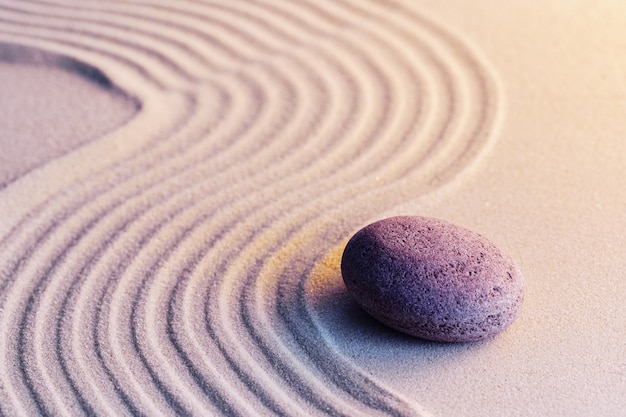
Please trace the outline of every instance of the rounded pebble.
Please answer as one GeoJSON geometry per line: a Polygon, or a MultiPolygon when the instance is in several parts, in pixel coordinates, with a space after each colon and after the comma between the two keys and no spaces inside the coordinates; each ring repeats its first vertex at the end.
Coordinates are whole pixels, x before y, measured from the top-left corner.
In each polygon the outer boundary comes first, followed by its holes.
{"type": "Polygon", "coordinates": [[[402,332],[425,339],[450,342],[474,341],[493,336],[508,327],[520,313],[523,297],[522,275],[512,259],[482,235],[438,219],[413,216],[399,216],[378,221],[361,229],[348,242],[341,261],[341,271],[346,287],[364,309],[377,320],[402,332]]]}

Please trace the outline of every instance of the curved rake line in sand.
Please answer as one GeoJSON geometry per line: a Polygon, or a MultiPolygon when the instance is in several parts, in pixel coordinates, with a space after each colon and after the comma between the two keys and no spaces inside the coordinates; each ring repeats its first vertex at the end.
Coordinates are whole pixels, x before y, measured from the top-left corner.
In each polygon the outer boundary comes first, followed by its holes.
{"type": "MultiPolygon", "coordinates": [[[[125,3],[124,8],[125,12],[117,13],[106,10],[108,4],[101,4],[97,6],[98,18],[93,18],[93,8],[75,2],[68,6],[64,5],[60,2],[31,1],[16,4],[14,7],[2,6],[2,10],[10,10],[30,17],[34,16],[61,30],[65,28],[59,23],[55,25],[59,18],[65,22],[72,22],[71,28],[67,28],[69,32],[92,37],[107,39],[112,42],[126,47],[129,34],[137,37],[137,44],[152,44],[154,40],[158,41],[157,48],[144,48],[140,53],[147,53],[167,61],[169,66],[179,68],[183,74],[188,73],[189,69],[200,70],[205,74],[219,70],[208,56],[189,45],[194,43],[192,37],[183,36],[191,30],[174,22],[170,19],[155,19],[148,15],[141,15],[128,13],[133,4],[125,3]],[[165,26],[169,28],[167,36],[160,33],[165,26]],[[188,67],[187,69],[180,68],[181,61],[188,67]],[[102,34],[103,29],[111,34],[102,34]],[[171,28],[177,28],[176,32],[172,32],[171,28]],[[109,15],[108,19],[102,18],[109,15]]],[[[198,75],[194,76],[189,75],[189,79],[198,79],[198,75]]],[[[212,42],[217,40],[213,38],[212,42]]]]}
{"type": "MultiPolygon", "coordinates": [[[[140,282],[140,287],[138,291],[140,292],[142,287],[143,287],[145,281],[150,279],[152,274],[147,274],[143,279],[141,283],[140,282]]],[[[131,312],[131,321],[134,325],[136,319],[135,318],[135,310],[134,308],[131,312]]],[[[171,218],[172,214],[169,214],[163,217],[166,219],[171,218]]],[[[215,198],[217,194],[209,194],[211,193],[207,194],[212,197],[210,198],[215,198]]],[[[131,332],[135,330],[132,330],[138,326],[135,326],[131,327],[131,332]]],[[[193,201],[194,200],[192,200],[187,203],[192,205],[193,201]]],[[[136,346],[138,351],[141,351],[140,347],[136,346]]],[[[152,261],[154,260],[150,259],[149,260],[145,262],[154,262],[152,261]]],[[[186,205],[181,206],[185,208],[186,205]]],[[[228,192],[225,194],[229,194],[228,192]]],[[[195,191],[194,194],[196,194],[195,191]]]]}
{"type": "Polygon", "coordinates": [[[12,274],[11,274],[8,276],[12,276],[12,274]]]}
{"type": "MultiPolygon", "coordinates": [[[[84,41],[81,43],[72,42],[71,44],[78,47],[78,51],[71,51],[76,54],[80,56],[81,49],[84,50],[93,50],[102,55],[112,55],[106,50],[98,49],[94,49],[89,43],[78,37],[77,41],[84,41]]],[[[144,78],[148,78],[149,74],[145,68],[142,68],[134,63],[123,58],[118,56],[117,59],[121,60],[125,64],[127,64],[133,67],[133,69],[140,71],[144,78]]],[[[143,148],[135,155],[133,157],[147,153],[153,152],[153,149],[151,149],[155,144],[151,142],[147,146],[143,148]]],[[[25,34],[21,34],[25,39],[21,39],[23,41],[29,36],[35,39],[44,39],[40,36],[25,34]]],[[[56,44],[47,44],[46,46],[55,49],[56,44]]],[[[159,35],[151,31],[148,35],[151,36],[157,36],[159,35]]],[[[16,3],[21,6],[24,2],[16,3]]],[[[110,24],[110,22],[103,22],[107,24],[110,24]]],[[[8,33],[5,29],[4,34],[8,33]]],[[[131,29],[130,27],[126,27],[127,29],[131,29]]],[[[114,25],[118,27],[121,25],[114,25]]],[[[206,66],[210,68],[209,64],[206,66]]],[[[111,56],[115,56],[114,54],[111,56]]]]}
{"type": "MultiPolygon", "coordinates": [[[[132,56],[131,51],[127,51],[126,55],[119,55],[110,51],[106,42],[102,45],[85,44],[79,36],[67,36],[66,31],[56,30],[50,30],[44,26],[29,23],[21,21],[15,21],[2,17],[0,20],[0,29],[4,35],[13,35],[23,42],[33,41],[41,43],[49,47],[49,45],[56,46],[62,45],[83,52],[89,52],[116,60],[125,66],[134,70],[139,73],[144,80],[152,84],[159,89],[164,89],[165,85],[159,79],[159,75],[150,70],[146,69],[152,64],[153,66],[158,62],[154,59],[146,56],[146,61],[143,65],[138,63],[132,56]],[[35,31],[35,33],[29,33],[29,29],[35,31]],[[45,32],[40,34],[36,32],[45,32]]],[[[163,68],[163,72],[168,71],[163,68]]]]}
{"type": "MultiPolygon", "coordinates": [[[[6,280],[10,280],[13,281],[16,276],[16,271],[19,271],[23,269],[23,257],[22,260],[18,260],[17,262],[13,263],[14,270],[3,275],[5,280],[4,284],[6,284],[6,280]]],[[[53,219],[52,223],[48,226],[48,230],[55,229],[58,225],[53,219]]],[[[22,274],[22,280],[26,280],[29,274],[22,274]]],[[[41,401],[38,408],[42,413],[44,410],[41,406],[41,401]]],[[[67,248],[71,248],[72,245],[70,240],[67,245],[67,248]]],[[[14,261],[9,258],[9,263],[14,261]]],[[[26,251],[27,256],[29,251],[26,251]]],[[[27,382],[32,383],[32,380],[27,382]]],[[[24,369],[22,365],[22,372],[24,369]]],[[[31,304],[28,301],[27,304],[31,304]]],[[[14,351],[19,349],[13,349],[14,351]]],[[[65,251],[62,251],[61,253],[61,254],[65,251]]],[[[26,375],[25,373],[22,375],[26,375]]],[[[32,410],[29,412],[33,412],[32,410]]],[[[42,240],[39,241],[42,242],[42,240]]]]}
{"type": "MultiPolygon", "coordinates": [[[[250,37],[248,37],[244,40],[251,42],[254,40],[250,37]]],[[[146,151],[148,149],[142,149],[142,151],[146,151]]],[[[228,26],[223,26],[226,27],[228,26]]]]}
{"type": "MultiPolygon", "coordinates": [[[[46,210],[51,211],[51,208],[58,209],[55,204],[58,204],[69,193],[67,192],[46,201],[30,213],[25,216],[25,220],[16,225],[8,234],[4,236],[0,242],[0,247],[6,248],[6,242],[10,240],[15,240],[27,225],[27,221],[32,221],[37,216],[46,210]]],[[[113,166],[99,172],[84,179],[83,184],[83,188],[92,191],[92,195],[96,195],[103,190],[103,186],[97,184],[94,180],[94,176],[101,180],[105,176],[106,172],[113,174],[117,171],[122,172],[124,171],[122,167],[123,163],[128,161],[120,161],[113,166]]],[[[159,146],[159,142],[171,137],[173,133],[187,123],[188,114],[184,119],[179,122],[174,123],[172,130],[166,131],[159,135],[161,138],[156,138],[148,144],[162,151],[159,146]]],[[[138,167],[139,170],[150,164],[158,161],[148,159],[143,165],[138,167]]],[[[19,38],[15,40],[25,45],[29,44],[28,39],[19,38]]],[[[44,220],[47,221],[49,216],[44,216],[44,220]]],[[[139,155],[134,155],[135,160],[139,155]]],[[[42,227],[40,224],[36,227],[42,227]]],[[[129,160],[133,160],[132,156],[129,160]]]]}
{"type": "MultiPolygon", "coordinates": [[[[306,336],[307,332],[302,332],[301,334],[299,330],[297,330],[298,326],[296,326],[291,330],[295,330],[294,332],[295,334],[299,334],[302,336],[306,336]]],[[[315,346],[315,344],[313,343],[305,343],[305,347],[315,346]]],[[[304,341],[311,342],[311,338],[307,337],[303,337],[304,341]]],[[[293,309],[290,305],[289,308],[286,308],[285,311],[292,311],[293,309]]],[[[253,326],[248,330],[253,331],[255,327],[253,326]]],[[[479,126],[480,127],[475,130],[479,131],[483,128],[479,126]]],[[[299,317],[297,314],[294,316],[299,317]]],[[[300,318],[300,323],[301,324],[300,318]]]]}
{"type": "MultiPolygon", "coordinates": [[[[278,312],[289,325],[289,330],[294,334],[294,338],[299,339],[304,351],[314,351],[311,356],[319,358],[321,363],[325,362],[324,358],[333,357],[333,350],[327,348],[327,344],[314,343],[322,339],[330,342],[315,318],[316,314],[311,308],[305,292],[305,288],[311,267],[315,262],[307,262],[307,267],[302,269],[302,274],[298,286],[297,297],[287,297],[294,292],[292,288],[282,293],[286,300],[279,304],[277,308],[278,312]],[[294,303],[299,307],[294,311],[294,303]]],[[[480,140],[485,140],[484,136],[493,123],[494,111],[493,103],[486,103],[484,97],[480,97],[485,109],[485,116],[478,118],[479,122],[471,132],[480,140]]],[[[477,71],[479,88],[486,90],[486,81],[481,73],[477,71]]],[[[352,202],[346,205],[344,216],[338,215],[339,219],[350,215],[351,207],[359,204],[352,202]]],[[[289,284],[293,282],[293,277],[281,277],[289,284]]],[[[331,368],[341,369],[347,365],[339,363],[331,368]]],[[[301,242],[303,238],[301,236],[293,239],[293,241],[301,242]]],[[[299,251],[306,252],[306,248],[298,247],[299,251]]],[[[259,298],[263,299],[266,293],[260,293],[259,298]]],[[[312,229],[309,234],[315,234],[315,228],[312,229]]],[[[307,232],[299,234],[307,237],[307,232]]],[[[277,271],[272,271],[272,275],[277,275],[277,271]]],[[[479,70],[480,68],[477,64],[474,68],[479,70]]],[[[317,230],[325,228],[317,226],[317,230]]],[[[327,226],[332,228],[332,224],[327,226]]],[[[462,152],[461,157],[465,156],[462,152]]]]}
{"type": "MultiPolygon", "coordinates": [[[[145,66],[151,68],[151,72],[156,72],[154,67],[161,67],[160,71],[166,72],[159,78],[179,80],[175,84],[185,84],[196,81],[195,77],[191,74],[173,57],[168,57],[157,50],[147,47],[151,43],[155,43],[151,36],[142,33],[141,39],[134,39],[121,30],[116,33],[110,28],[85,28],[77,22],[72,22],[71,26],[67,27],[67,22],[59,21],[52,16],[45,19],[34,19],[38,16],[34,13],[30,13],[21,19],[19,14],[14,18],[12,11],[4,8],[1,22],[6,25],[15,25],[26,32],[37,31],[43,38],[52,40],[72,42],[72,39],[81,38],[88,38],[97,44],[105,44],[102,50],[116,50],[120,57],[124,57],[123,51],[128,50],[127,57],[133,55],[142,55],[146,62],[145,66]]],[[[136,58],[126,58],[130,62],[134,62],[136,58]]],[[[179,60],[185,62],[181,56],[179,60]]]]}
{"type": "MultiPolygon", "coordinates": [[[[151,150],[149,149],[142,149],[138,154],[138,155],[142,155],[144,152],[148,152],[151,150]]],[[[139,167],[142,168],[146,168],[144,167],[148,164],[144,163],[139,167]]],[[[252,39],[251,37],[247,37],[246,40],[248,41],[252,41],[252,39]]],[[[148,160],[148,163],[158,163],[158,161],[155,162],[153,161],[148,160]]],[[[100,176],[107,175],[106,173],[102,174],[104,173],[100,172],[100,176]]],[[[144,155],[143,159],[147,159],[144,155]]],[[[105,52],[103,51],[98,51],[103,53],[105,52]]],[[[127,158],[130,160],[133,158],[127,158]]],[[[127,162],[126,160],[122,162],[127,162]]],[[[136,157],[134,154],[133,157],[136,157]]],[[[144,72],[146,71],[144,70],[143,70],[144,72]]],[[[233,51],[228,51],[231,52],[233,51]]]]}
{"type": "MultiPolygon", "coordinates": [[[[51,265],[51,269],[44,271],[41,275],[43,280],[37,286],[47,286],[53,272],[58,263],[62,263],[65,260],[68,250],[72,250],[75,243],[85,236],[88,231],[95,225],[98,219],[97,218],[82,226],[83,228],[78,230],[77,234],[72,237],[72,241],[62,249],[64,250],[55,256],[57,256],[51,265]]],[[[29,321],[28,315],[34,304],[34,300],[31,295],[27,303],[20,329],[26,329],[28,325],[29,321]]],[[[18,349],[18,355],[20,359],[20,364],[24,364],[25,351],[18,349]]],[[[32,294],[37,297],[41,295],[36,292],[32,294]]],[[[37,334],[42,335],[42,333],[34,332],[37,334]]],[[[25,371],[23,375],[27,375],[25,371]]],[[[25,344],[20,345],[25,347],[25,344]]]]}

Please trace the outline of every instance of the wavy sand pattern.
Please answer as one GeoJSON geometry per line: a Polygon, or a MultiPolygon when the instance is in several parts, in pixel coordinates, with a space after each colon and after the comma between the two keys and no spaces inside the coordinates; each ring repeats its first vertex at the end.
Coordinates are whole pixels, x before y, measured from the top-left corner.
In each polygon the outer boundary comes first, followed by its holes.
{"type": "Polygon", "coordinates": [[[389,391],[339,355],[315,318],[315,286],[309,284],[313,269],[362,222],[395,205],[440,187],[474,162],[488,144],[496,119],[498,92],[490,74],[475,53],[452,34],[400,1],[292,1],[217,2],[203,1],[76,2],[60,1],[0,1],[0,42],[17,50],[39,50],[92,69],[92,82],[109,83],[141,104],[138,113],[122,127],[8,184],[2,199],[21,201],[20,210],[7,212],[0,247],[0,354],[9,366],[0,367],[0,415],[77,415],[81,414],[126,415],[423,415],[421,405],[389,391]],[[42,193],[25,198],[23,193],[37,183],[42,193]]]}

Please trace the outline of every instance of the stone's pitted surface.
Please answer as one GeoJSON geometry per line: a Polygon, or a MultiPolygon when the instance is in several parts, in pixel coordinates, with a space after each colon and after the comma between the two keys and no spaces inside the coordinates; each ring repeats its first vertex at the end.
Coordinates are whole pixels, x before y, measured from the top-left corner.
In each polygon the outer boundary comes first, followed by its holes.
{"type": "Polygon", "coordinates": [[[522,276],[512,259],[484,237],[474,232],[438,219],[413,216],[400,216],[382,220],[364,227],[351,238],[344,251],[341,264],[344,283],[360,305],[372,316],[389,326],[405,333],[429,340],[457,342],[474,341],[495,335],[510,325],[520,312],[523,298],[522,276]]]}

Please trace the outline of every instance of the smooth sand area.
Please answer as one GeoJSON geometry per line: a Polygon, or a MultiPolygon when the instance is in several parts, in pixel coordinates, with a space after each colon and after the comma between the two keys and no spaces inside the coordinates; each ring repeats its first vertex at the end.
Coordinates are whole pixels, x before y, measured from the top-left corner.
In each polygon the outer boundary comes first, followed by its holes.
{"type": "Polygon", "coordinates": [[[0,120],[0,149],[0,187],[4,187],[10,182],[53,159],[61,156],[87,142],[98,138],[125,123],[137,110],[135,103],[118,92],[94,82],[85,75],[56,64],[53,56],[47,56],[40,51],[12,48],[8,45],[0,45],[0,83],[2,87],[0,106],[2,113],[0,120]]]}

